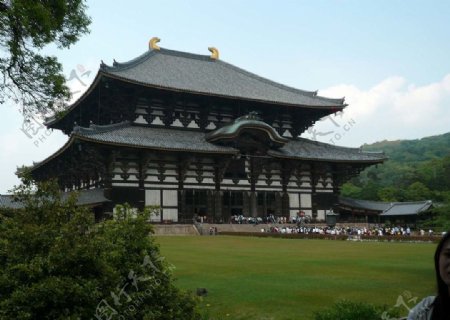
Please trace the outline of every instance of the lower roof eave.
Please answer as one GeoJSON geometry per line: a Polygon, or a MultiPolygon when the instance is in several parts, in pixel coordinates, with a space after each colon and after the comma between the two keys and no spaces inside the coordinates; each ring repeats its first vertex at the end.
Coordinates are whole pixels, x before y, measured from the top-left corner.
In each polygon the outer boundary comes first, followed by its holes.
{"type": "Polygon", "coordinates": [[[363,160],[357,160],[347,159],[343,160],[339,159],[331,159],[315,158],[311,158],[296,156],[291,156],[275,155],[271,154],[270,156],[275,157],[273,158],[287,159],[291,159],[309,161],[329,162],[346,163],[351,163],[372,164],[376,164],[383,163],[386,159],[363,160]]]}
{"type": "Polygon", "coordinates": [[[203,150],[194,150],[179,148],[175,148],[153,147],[131,144],[115,142],[101,141],[94,139],[90,139],[86,137],[78,136],[77,135],[77,139],[81,141],[90,142],[98,144],[125,147],[140,149],[157,150],[161,151],[176,152],[185,152],[200,153],[211,154],[209,153],[218,154],[222,154],[235,155],[239,153],[239,151],[235,151],[203,150]]]}

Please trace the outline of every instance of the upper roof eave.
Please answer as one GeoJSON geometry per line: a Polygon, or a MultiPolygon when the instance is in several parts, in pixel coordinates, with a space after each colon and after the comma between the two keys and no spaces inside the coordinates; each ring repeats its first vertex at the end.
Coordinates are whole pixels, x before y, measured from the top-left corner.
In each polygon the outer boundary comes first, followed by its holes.
{"type": "MultiPolygon", "coordinates": [[[[239,97],[228,95],[223,95],[206,92],[196,91],[181,89],[170,87],[161,86],[133,80],[116,75],[108,73],[103,73],[103,75],[109,77],[109,78],[118,80],[133,84],[141,85],[146,87],[167,90],[167,91],[187,93],[197,95],[206,96],[210,96],[235,100],[247,101],[251,102],[266,103],[282,105],[290,107],[299,107],[313,109],[343,109],[348,106],[347,102],[340,105],[320,106],[314,106],[302,104],[295,104],[283,102],[275,101],[271,101],[260,99],[254,99],[239,97]]],[[[336,110],[336,112],[340,110],[336,110]]]]}
{"type": "Polygon", "coordinates": [[[95,88],[100,81],[102,76],[105,74],[100,71],[98,71],[96,76],[93,81],[89,86],[87,90],[74,102],[66,109],[61,112],[64,114],[59,117],[57,117],[54,115],[46,119],[45,123],[44,124],[49,128],[56,128],[55,125],[63,119],[80,104],[86,99],[95,88]]]}
{"type": "Polygon", "coordinates": [[[214,94],[205,92],[201,92],[185,90],[155,85],[132,80],[99,70],[94,80],[86,91],[73,103],[69,107],[63,111],[63,115],[59,117],[52,116],[46,119],[44,124],[49,128],[56,128],[57,124],[61,121],[88,97],[104,76],[105,77],[133,84],[139,85],[151,88],[161,89],[173,92],[188,93],[203,96],[214,96],[220,98],[262,103],[269,103],[281,105],[289,107],[298,107],[317,110],[338,109],[334,112],[340,111],[349,105],[346,103],[339,105],[337,104],[333,106],[314,106],[299,104],[293,104],[282,102],[262,100],[223,95],[214,94]]]}
{"type": "MultiPolygon", "coordinates": [[[[114,61],[113,66],[109,66],[105,64],[101,64],[101,70],[111,75],[141,84],[160,84],[162,88],[174,89],[178,88],[180,91],[211,94],[220,96],[244,98],[253,95],[248,92],[242,91],[242,87],[238,90],[244,95],[236,95],[235,89],[228,88],[227,84],[226,77],[232,77],[235,81],[239,82],[243,81],[248,83],[249,81],[258,86],[263,85],[265,89],[270,88],[276,88],[286,93],[288,92],[298,96],[294,100],[303,97],[322,102],[330,107],[334,107],[339,106],[344,107],[345,98],[336,99],[319,96],[317,91],[307,91],[288,86],[260,76],[221,60],[211,59],[210,56],[191,53],[160,48],[159,50],[149,50],[137,57],[127,62],[121,63],[114,61]],[[177,81],[184,78],[176,78],[180,73],[188,76],[198,72],[197,76],[203,79],[208,79],[206,88],[204,82],[188,82],[193,86],[189,89],[183,81],[177,81]],[[213,86],[210,80],[218,80],[220,84],[225,81],[221,94],[214,93],[218,88],[213,86]],[[164,65],[163,69],[157,67],[162,65],[164,65]],[[175,73],[169,73],[175,69],[175,73]],[[148,78],[148,74],[152,75],[148,78]]],[[[279,100],[273,100],[276,102],[282,102],[283,98],[278,96],[279,100]]],[[[272,92],[268,96],[276,95],[280,93],[272,92]]],[[[292,103],[292,105],[303,105],[300,103],[292,103]]],[[[273,101],[265,99],[264,101],[273,101]]]]}

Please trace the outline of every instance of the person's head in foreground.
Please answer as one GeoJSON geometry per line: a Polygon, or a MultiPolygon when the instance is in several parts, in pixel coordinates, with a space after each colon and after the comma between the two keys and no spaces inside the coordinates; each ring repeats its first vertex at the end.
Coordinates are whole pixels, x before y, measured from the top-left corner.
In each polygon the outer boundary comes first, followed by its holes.
{"type": "Polygon", "coordinates": [[[408,317],[408,320],[433,320],[450,319],[450,230],[442,238],[437,247],[434,257],[435,271],[437,282],[437,297],[428,297],[424,299],[412,309],[408,317]]]}
{"type": "Polygon", "coordinates": [[[433,314],[432,319],[450,319],[450,250],[450,232],[447,232],[439,243],[434,256],[435,268],[437,283],[438,294],[436,298],[434,303],[433,314]]]}

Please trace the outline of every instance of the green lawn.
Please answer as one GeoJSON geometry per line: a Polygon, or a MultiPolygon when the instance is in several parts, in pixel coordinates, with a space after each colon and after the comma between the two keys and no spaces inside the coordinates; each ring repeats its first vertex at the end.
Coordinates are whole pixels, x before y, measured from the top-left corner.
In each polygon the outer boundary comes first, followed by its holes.
{"type": "Polygon", "coordinates": [[[158,237],[162,255],[175,266],[176,284],[181,288],[194,290],[199,287],[207,287],[209,294],[203,300],[202,305],[213,319],[313,319],[313,312],[331,304],[340,298],[391,306],[396,304],[398,296],[407,291],[419,299],[433,292],[434,285],[433,254],[436,244],[416,243],[357,242],[345,241],[284,239],[223,236],[205,237],[158,237]]]}

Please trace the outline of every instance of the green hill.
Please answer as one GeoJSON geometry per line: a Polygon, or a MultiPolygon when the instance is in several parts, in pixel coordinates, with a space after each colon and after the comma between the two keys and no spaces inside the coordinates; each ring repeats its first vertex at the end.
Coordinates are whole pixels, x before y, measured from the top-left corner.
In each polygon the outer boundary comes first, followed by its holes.
{"type": "Polygon", "coordinates": [[[396,161],[402,163],[422,162],[425,161],[442,158],[450,154],[450,132],[442,135],[433,136],[415,140],[403,140],[389,141],[385,140],[371,144],[366,144],[362,146],[363,150],[370,151],[377,151],[382,150],[388,155],[391,161],[396,161]]]}
{"type": "Polygon", "coordinates": [[[413,140],[382,141],[361,146],[366,151],[384,151],[389,159],[384,164],[371,167],[362,172],[358,177],[354,178],[343,186],[341,194],[345,196],[368,200],[391,201],[416,201],[421,200],[450,201],[450,196],[450,133],[413,140]]]}

